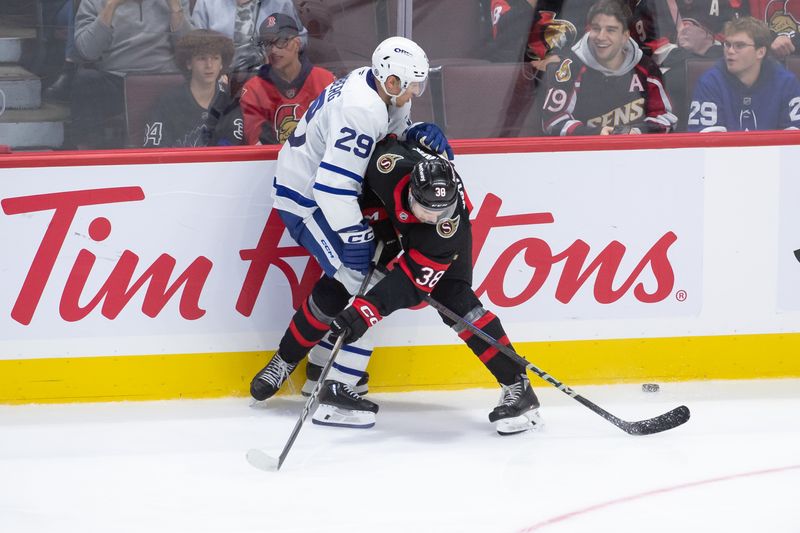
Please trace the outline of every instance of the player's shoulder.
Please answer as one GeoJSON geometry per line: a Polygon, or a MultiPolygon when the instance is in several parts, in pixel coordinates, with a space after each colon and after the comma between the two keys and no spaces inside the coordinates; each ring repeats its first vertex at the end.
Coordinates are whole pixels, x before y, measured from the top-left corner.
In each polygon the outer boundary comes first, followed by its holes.
{"type": "MultiPolygon", "coordinates": [[[[388,111],[386,105],[375,90],[368,83],[365,76],[358,75],[358,71],[354,71],[348,75],[341,87],[341,104],[343,112],[357,115],[374,116],[374,120],[379,121],[388,122],[388,111]]],[[[334,90],[336,83],[330,89],[334,90]]]]}
{"type": "Polygon", "coordinates": [[[370,161],[370,171],[368,175],[373,177],[397,173],[403,174],[412,168],[414,164],[421,159],[421,156],[415,152],[411,143],[407,141],[401,141],[393,136],[388,136],[376,144],[373,154],[370,161]]]}

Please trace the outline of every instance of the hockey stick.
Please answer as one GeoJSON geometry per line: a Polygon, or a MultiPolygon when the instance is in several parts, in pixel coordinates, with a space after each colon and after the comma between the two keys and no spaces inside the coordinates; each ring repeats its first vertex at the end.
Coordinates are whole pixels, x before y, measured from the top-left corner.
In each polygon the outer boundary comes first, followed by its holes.
{"type": "MultiPolygon", "coordinates": [[[[254,448],[247,451],[246,458],[251,465],[262,470],[273,471],[278,471],[284,462],[309,414],[317,407],[319,393],[337,355],[343,345],[344,335],[339,335],[334,344],[330,356],[323,368],[315,386],[305,404],[298,420],[278,458],[273,457],[261,449],[254,448]]],[[[384,246],[383,241],[378,241],[370,267],[356,294],[361,296],[366,290],[384,246]]]]}
{"type": "Polygon", "coordinates": [[[425,301],[432,307],[448,318],[467,327],[470,331],[505,355],[534,373],[544,380],[627,433],[633,435],[647,435],[662,432],[686,423],[691,416],[688,407],[682,405],[668,412],[646,420],[631,422],[620,419],[577,393],[569,387],[548,374],[518,354],[511,348],[500,343],[481,329],[429,296],[425,296],[425,301]]]}

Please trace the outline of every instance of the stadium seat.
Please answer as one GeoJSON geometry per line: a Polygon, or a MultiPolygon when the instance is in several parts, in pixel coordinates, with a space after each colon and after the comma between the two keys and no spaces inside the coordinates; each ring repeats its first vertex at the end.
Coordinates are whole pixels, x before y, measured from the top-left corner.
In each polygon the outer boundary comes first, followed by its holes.
{"type": "Polygon", "coordinates": [[[470,138],[513,137],[524,134],[532,134],[533,128],[526,133],[526,125],[536,121],[528,114],[537,112],[532,104],[535,98],[531,77],[524,64],[516,63],[481,65],[456,65],[443,67],[443,90],[445,131],[450,138],[470,138]]]}
{"type": "Polygon", "coordinates": [[[437,1],[414,2],[412,17],[412,37],[426,52],[432,63],[441,58],[484,58],[483,48],[488,39],[490,24],[488,20],[489,13],[483,14],[483,2],[458,0],[435,0],[437,1]]]}
{"type": "Polygon", "coordinates": [[[688,59],[686,62],[686,100],[687,104],[691,102],[693,92],[696,84],[702,74],[716,63],[719,59],[698,59],[688,59]]]}
{"type": "Polygon", "coordinates": [[[389,18],[394,15],[385,3],[372,0],[295,0],[295,5],[301,20],[309,33],[307,54],[311,62],[315,64],[343,61],[359,61],[368,62],[377,44],[390,35],[389,30],[390,25],[389,18]]]}
{"type": "Polygon", "coordinates": [[[162,93],[185,82],[185,77],[181,74],[174,74],[130,74],[125,77],[124,85],[125,115],[127,137],[125,146],[129,148],[142,147],[144,141],[145,123],[151,110],[162,93]]]}
{"type": "Polygon", "coordinates": [[[797,78],[800,79],[800,57],[793,55],[786,57],[785,64],[786,68],[790,71],[794,73],[797,78]]]}

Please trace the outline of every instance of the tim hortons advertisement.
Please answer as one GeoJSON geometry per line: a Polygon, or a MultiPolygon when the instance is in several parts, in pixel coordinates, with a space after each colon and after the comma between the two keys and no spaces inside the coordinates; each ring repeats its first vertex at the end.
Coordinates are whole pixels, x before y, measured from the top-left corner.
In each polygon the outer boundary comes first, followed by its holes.
{"type": "MultiPolygon", "coordinates": [[[[275,348],[292,312],[322,272],[290,238],[269,203],[274,161],[258,162],[69,167],[1,170],[0,229],[3,251],[0,261],[0,358],[260,350],[275,348]]],[[[703,192],[702,159],[698,151],[686,150],[678,158],[669,150],[649,151],[461,156],[457,162],[473,206],[475,289],[486,305],[502,312],[514,323],[696,316],[701,307],[703,192]]],[[[428,312],[401,311],[388,318],[390,331],[408,334],[395,344],[453,342],[452,331],[424,329],[428,312]]]]}
{"type": "Polygon", "coordinates": [[[800,150],[796,147],[781,147],[780,169],[779,202],[780,207],[779,238],[777,250],[778,279],[777,288],[777,306],[779,311],[800,311],[800,210],[797,206],[797,200],[800,196],[800,179],[798,175],[796,162],[800,156],[800,150]]]}

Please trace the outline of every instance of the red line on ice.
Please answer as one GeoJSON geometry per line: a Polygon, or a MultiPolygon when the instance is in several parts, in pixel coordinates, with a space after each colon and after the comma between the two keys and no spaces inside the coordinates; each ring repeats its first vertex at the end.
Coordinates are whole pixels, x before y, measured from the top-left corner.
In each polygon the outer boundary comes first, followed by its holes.
{"type": "Polygon", "coordinates": [[[686,483],[658,489],[611,500],[573,511],[551,518],[520,530],[520,533],[525,533],[540,530],[546,526],[560,522],[601,509],[647,497],[704,485],[737,479],[762,475],[778,473],[794,469],[800,469],[800,464],[742,473],[686,483]]]}

